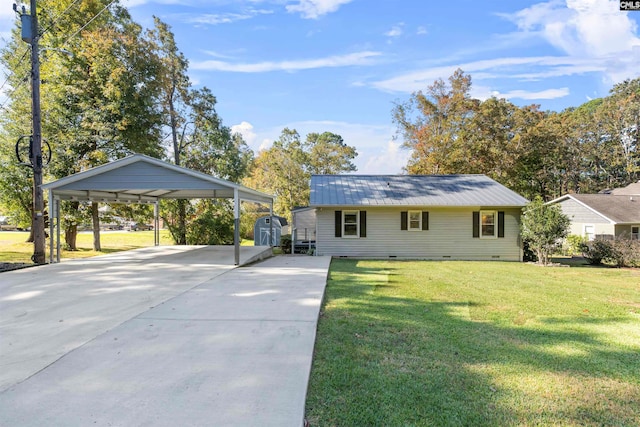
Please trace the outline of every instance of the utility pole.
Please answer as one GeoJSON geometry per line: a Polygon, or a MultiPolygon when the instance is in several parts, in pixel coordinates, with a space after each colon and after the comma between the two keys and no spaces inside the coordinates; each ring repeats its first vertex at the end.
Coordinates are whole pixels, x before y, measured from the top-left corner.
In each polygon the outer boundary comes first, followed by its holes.
{"type": "Polygon", "coordinates": [[[36,13],[36,0],[30,0],[31,48],[32,105],[32,133],[30,152],[30,161],[33,168],[33,192],[32,227],[34,242],[34,253],[32,257],[32,261],[37,264],[44,264],[46,259],[45,254],[45,227],[44,204],[43,192],[41,187],[43,179],[42,174],[43,165],[42,154],[42,131],[41,124],[40,91],[39,40],[37,14],[36,13]]]}

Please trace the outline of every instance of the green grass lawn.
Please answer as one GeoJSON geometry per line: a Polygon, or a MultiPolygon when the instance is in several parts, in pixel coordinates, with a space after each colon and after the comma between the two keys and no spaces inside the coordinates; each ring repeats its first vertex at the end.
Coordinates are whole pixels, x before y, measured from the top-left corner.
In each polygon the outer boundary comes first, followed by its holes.
{"type": "MultiPolygon", "coordinates": [[[[145,247],[154,245],[153,231],[139,231],[135,232],[101,232],[101,252],[93,251],[93,232],[83,232],[78,234],[77,241],[78,251],[67,251],[63,249],[61,253],[61,258],[85,258],[109,253],[145,247]]],[[[33,252],[33,243],[25,243],[29,236],[29,232],[14,232],[5,231],[0,233],[0,262],[16,262],[30,263],[33,252]]],[[[172,245],[173,241],[168,230],[162,229],[160,233],[160,245],[172,245]]],[[[253,240],[241,239],[241,246],[253,246],[253,240]]],[[[47,239],[46,255],[48,261],[49,251],[49,239],[47,239]]],[[[64,247],[64,237],[62,243],[64,247]]]]}
{"type": "MultiPolygon", "coordinates": [[[[135,249],[154,245],[153,231],[139,231],[135,232],[101,232],[101,242],[102,252],[93,251],[93,234],[89,232],[78,233],[77,242],[78,251],[70,251],[62,250],[60,258],[85,258],[119,251],[135,249]]],[[[21,262],[30,263],[33,252],[33,243],[25,243],[29,236],[29,232],[0,232],[0,262],[21,262]]],[[[160,230],[160,245],[169,245],[173,244],[168,230],[160,230]]],[[[49,239],[47,239],[46,255],[49,256],[49,239]]],[[[64,238],[62,244],[64,245],[64,238]]]]}
{"type": "Polygon", "coordinates": [[[312,426],[640,426],[640,271],[583,267],[540,267],[528,264],[493,262],[422,262],[333,260],[319,326],[305,413],[312,426]]]}

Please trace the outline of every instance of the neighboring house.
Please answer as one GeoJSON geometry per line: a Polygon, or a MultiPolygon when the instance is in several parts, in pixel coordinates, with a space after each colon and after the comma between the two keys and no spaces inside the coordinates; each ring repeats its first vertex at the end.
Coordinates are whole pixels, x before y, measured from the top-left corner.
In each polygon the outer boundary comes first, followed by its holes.
{"type": "Polygon", "coordinates": [[[614,189],[610,191],[610,194],[616,195],[639,196],[640,196],[640,181],[637,182],[633,183],[632,183],[625,187],[619,188],[614,189]]]}
{"type": "Polygon", "coordinates": [[[570,218],[571,222],[570,234],[584,236],[589,240],[600,238],[610,239],[617,237],[626,236],[637,240],[640,233],[640,196],[626,195],[620,195],[613,192],[609,194],[568,194],[548,202],[550,204],[558,203],[564,214],[570,218]]]}
{"type": "Polygon", "coordinates": [[[316,254],[323,255],[370,258],[496,260],[522,261],[522,248],[519,225],[522,208],[528,203],[526,199],[484,175],[312,175],[311,181],[310,207],[316,208],[317,221],[316,254]]]}

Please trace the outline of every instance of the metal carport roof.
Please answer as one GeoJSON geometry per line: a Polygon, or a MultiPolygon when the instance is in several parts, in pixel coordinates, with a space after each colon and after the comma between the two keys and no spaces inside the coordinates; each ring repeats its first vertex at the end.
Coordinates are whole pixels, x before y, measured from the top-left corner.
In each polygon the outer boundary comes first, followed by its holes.
{"type": "MultiPolygon", "coordinates": [[[[227,198],[234,199],[235,235],[236,263],[239,263],[239,204],[241,200],[269,204],[272,211],[273,196],[215,177],[140,154],[135,154],[128,157],[105,164],[43,185],[42,188],[49,191],[52,218],[58,218],[58,201],[65,200],[90,201],[120,203],[157,203],[161,199],[227,198]]],[[[53,244],[50,257],[53,258],[53,244]]],[[[51,221],[52,234],[54,222],[51,221]]]]}

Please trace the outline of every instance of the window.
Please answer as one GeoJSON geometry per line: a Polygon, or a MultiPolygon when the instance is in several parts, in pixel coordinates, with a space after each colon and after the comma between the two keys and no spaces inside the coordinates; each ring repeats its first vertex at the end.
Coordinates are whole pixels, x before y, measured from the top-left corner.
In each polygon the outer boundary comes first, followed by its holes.
{"type": "Polygon", "coordinates": [[[413,231],[417,231],[422,230],[422,212],[420,211],[408,211],[408,230],[413,231]]]}
{"type": "Polygon", "coordinates": [[[265,224],[269,225],[270,223],[270,218],[265,218],[265,224]]]}
{"type": "Polygon", "coordinates": [[[418,231],[422,230],[423,231],[429,230],[429,211],[402,211],[400,218],[400,230],[418,231]]]}
{"type": "Polygon", "coordinates": [[[593,225],[584,225],[584,234],[587,240],[589,241],[593,241],[595,238],[595,226],[593,225]]]}
{"type": "Polygon", "coordinates": [[[497,237],[497,211],[480,211],[480,238],[493,238],[497,237]]]}
{"type": "Polygon", "coordinates": [[[340,238],[340,237],[351,238],[367,238],[366,230],[367,231],[366,211],[347,211],[335,210],[335,237],[340,238]]]}
{"type": "Polygon", "coordinates": [[[359,237],[359,211],[343,211],[343,230],[342,237],[359,237]]]}
{"type": "Polygon", "coordinates": [[[640,226],[632,226],[631,229],[631,239],[634,240],[640,240],[640,226]]]}

